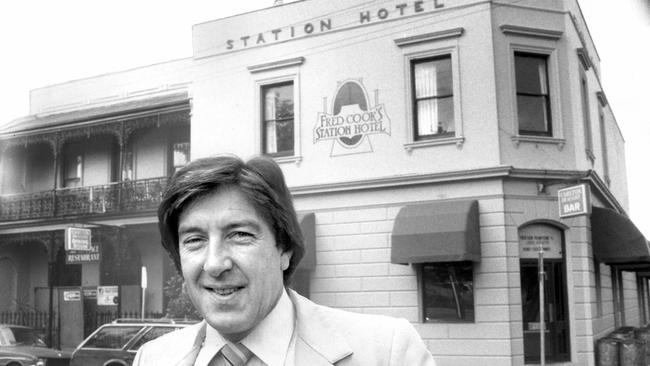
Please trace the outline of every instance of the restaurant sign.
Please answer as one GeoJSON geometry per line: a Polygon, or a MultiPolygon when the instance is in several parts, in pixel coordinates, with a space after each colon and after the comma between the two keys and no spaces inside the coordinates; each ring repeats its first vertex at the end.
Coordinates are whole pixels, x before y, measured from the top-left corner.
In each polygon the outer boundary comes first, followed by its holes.
{"type": "Polygon", "coordinates": [[[390,135],[390,120],[382,103],[371,106],[365,89],[361,82],[356,80],[346,80],[340,84],[336,92],[330,113],[325,112],[317,114],[317,119],[313,132],[313,143],[332,140],[331,156],[345,155],[373,151],[369,136],[379,134],[390,135]]]}
{"type": "Polygon", "coordinates": [[[559,217],[564,218],[582,215],[586,215],[590,213],[591,206],[590,201],[590,191],[587,184],[581,184],[558,190],[558,201],[559,217]]]}

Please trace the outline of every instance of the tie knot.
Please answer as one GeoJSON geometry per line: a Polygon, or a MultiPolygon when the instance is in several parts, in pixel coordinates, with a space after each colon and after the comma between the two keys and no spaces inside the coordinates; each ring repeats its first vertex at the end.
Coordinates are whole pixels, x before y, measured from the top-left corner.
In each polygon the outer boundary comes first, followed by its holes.
{"type": "Polygon", "coordinates": [[[225,359],[230,365],[235,366],[244,366],[247,362],[253,355],[251,351],[241,343],[234,344],[230,343],[225,344],[220,351],[225,359]]]}

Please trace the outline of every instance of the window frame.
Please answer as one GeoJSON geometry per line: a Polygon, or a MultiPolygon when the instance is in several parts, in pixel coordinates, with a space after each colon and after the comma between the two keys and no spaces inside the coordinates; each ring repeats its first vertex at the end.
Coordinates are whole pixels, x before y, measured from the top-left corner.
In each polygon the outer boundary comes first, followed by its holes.
{"type": "Polygon", "coordinates": [[[551,104],[551,92],[549,80],[549,59],[547,55],[527,52],[515,51],[514,53],[515,77],[515,89],[517,108],[517,123],[518,127],[517,132],[519,135],[536,136],[553,136],[553,119],[551,104]],[[544,61],[544,71],[545,75],[543,88],[547,90],[546,94],[540,93],[539,94],[535,93],[520,92],[517,85],[517,61],[518,57],[524,57],[542,60],[544,61]],[[545,124],[546,131],[528,130],[522,129],[519,119],[519,96],[534,97],[541,97],[544,101],[544,108],[548,119],[545,124]]]}
{"type": "Polygon", "coordinates": [[[591,122],[591,112],[589,100],[590,98],[588,77],[584,68],[580,66],[580,76],[579,80],[582,114],[584,134],[585,152],[587,157],[593,165],[596,158],[594,154],[593,133],[591,122]]]}
{"type": "Polygon", "coordinates": [[[461,148],[465,141],[463,129],[461,78],[458,46],[459,38],[463,32],[454,29],[449,31],[442,39],[434,37],[430,40],[425,41],[397,43],[399,47],[404,49],[404,78],[405,102],[406,140],[404,147],[409,153],[415,148],[454,144],[461,148]],[[414,117],[414,99],[414,76],[412,72],[412,63],[415,61],[450,55],[451,60],[454,115],[454,136],[445,136],[416,140],[415,137],[417,132],[414,117]],[[434,42],[437,48],[431,48],[434,42]]]}
{"type": "Polygon", "coordinates": [[[471,324],[476,323],[476,310],[477,306],[476,299],[476,290],[475,286],[476,280],[476,272],[474,263],[470,261],[460,261],[458,262],[439,262],[421,263],[416,265],[416,269],[418,286],[418,302],[420,310],[419,314],[421,322],[427,324],[439,324],[443,323],[456,324],[471,324]],[[424,267],[428,265],[441,266],[445,265],[460,266],[469,265],[471,266],[472,286],[472,302],[471,306],[473,310],[471,319],[463,318],[442,318],[427,319],[426,313],[427,309],[427,303],[425,299],[425,282],[424,267]]]}
{"type": "Polygon", "coordinates": [[[450,132],[444,132],[425,135],[420,135],[419,133],[420,123],[419,125],[418,103],[421,101],[432,100],[438,100],[449,98],[454,102],[453,67],[451,58],[451,54],[443,54],[430,57],[418,58],[410,60],[410,73],[411,77],[410,84],[412,96],[411,100],[412,106],[413,135],[410,137],[415,141],[423,141],[442,138],[455,137],[455,115],[453,120],[454,130],[450,132]],[[452,90],[451,94],[444,94],[418,98],[416,90],[416,65],[442,60],[446,60],[447,58],[449,60],[450,68],[452,73],[451,86],[452,90]]]}
{"type": "Polygon", "coordinates": [[[301,129],[302,125],[301,110],[301,94],[300,67],[305,61],[304,56],[287,59],[247,66],[247,68],[253,77],[254,89],[255,122],[256,124],[254,142],[257,150],[260,154],[268,156],[274,159],[278,164],[289,163],[294,163],[298,165],[302,160],[302,155],[301,129]],[[293,82],[293,98],[294,106],[293,121],[294,145],[292,154],[267,154],[264,152],[265,148],[265,134],[263,88],[275,84],[288,83],[293,82]]]}
{"type": "Polygon", "coordinates": [[[599,102],[598,107],[598,113],[599,123],[600,137],[602,158],[602,162],[604,178],[606,183],[608,187],[611,185],[610,172],[608,153],[609,152],[608,147],[607,131],[605,116],[605,111],[602,105],[599,102]]]}
{"type": "Polygon", "coordinates": [[[260,93],[260,117],[261,125],[260,123],[261,131],[261,154],[272,157],[280,157],[293,156],[295,153],[295,130],[293,134],[293,146],[291,150],[286,150],[270,153],[266,151],[267,141],[267,124],[273,122],[278,123],[279,121],[284,122],[291,121],[293,131],[295,128],[295,86],[292,80],[282,82],[265,84],[261,86],[260,93]],[[270,89],[284,87],[287,86],[291,86],[293,107],[291,118],[278,118],[275,115],[273,119],[267,120],[265,116],[266,108],[266,91],[270,89]]]}
{"type": "Polygon", "coordinates": [[[509,48],[511,97],[512,139],[516,146],[523,142],[556,144],[561,151],[565,144],[562,116],[562,110],[558,53],[555,47],[547,46],[548,42],[542,40],[539,45],[514,43],[510,43],[510,50],[509,48]],[[521,134],[519,128],[516,76],[516,61],[515,54],[517,53],[545,56],[547,63],[547,78],[550,110],[549,114],[551,119],[551,135],[545,135],[521,134]]]}

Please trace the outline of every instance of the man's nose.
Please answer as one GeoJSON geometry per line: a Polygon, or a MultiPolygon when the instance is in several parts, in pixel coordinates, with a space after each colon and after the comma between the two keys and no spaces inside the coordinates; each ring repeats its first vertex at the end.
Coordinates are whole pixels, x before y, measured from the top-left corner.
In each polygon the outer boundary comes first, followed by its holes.
{"type": "Polygon", "coordinates": [[[209,245],[206,257],[204,261],[203,270],[212,276],[217,277],[228,270],[232,269],[233,265],[230,247],[222,239],[216,238],[210,238],[209,245]]]}

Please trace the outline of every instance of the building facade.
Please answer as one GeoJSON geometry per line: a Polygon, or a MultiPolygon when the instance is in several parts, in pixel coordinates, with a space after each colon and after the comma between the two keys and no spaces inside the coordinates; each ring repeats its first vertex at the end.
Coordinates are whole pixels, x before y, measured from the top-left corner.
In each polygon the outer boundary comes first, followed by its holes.
{"type": "MultiPolygon", "coordinates": [[[[163,284],[174,272],[157,242],[155,208],[170,173],[191,159],[222,153],[273,155],[284,171],[305,231],[309,253],[292,285],[318,303],[354,311],[400,316],[412,321],[440,365],[521,365],[540,362],[540,327],[546,328],[546,361],[567,365],[595,365],[595,341],[619,326],[640,326],[648,321],[648,242],[626,215],[628,204],[623,138],[601,87],[598,54],[576,1],[425,0],[417,1],[304,0],[193,26],[194,57],[34,90],[31,115],[6,126],[0,135],[2,174],[0,219],[0,269],[9,279],[2,290],[31,306],[43,308],[46,303],[64,312],[93,306],[92,290],[118,286],[120,309],[139,308],[139,268],[148,267],[147,310],[164,312],[163,284]],[[66,227],[91,228],[95,257],[62,250],[66,227]],[[559,217],[558,190],[574,186],[583,188],[588,201],[573,201],[562,208],[569,217],[559,217]],[[543,248],[545,322],[540,322],[538,248],[543,248]],[[82,301],[65,299],[79,289],[82,301]]],[[[0,303],[7,310],[17,302],[0,303]]]]}

